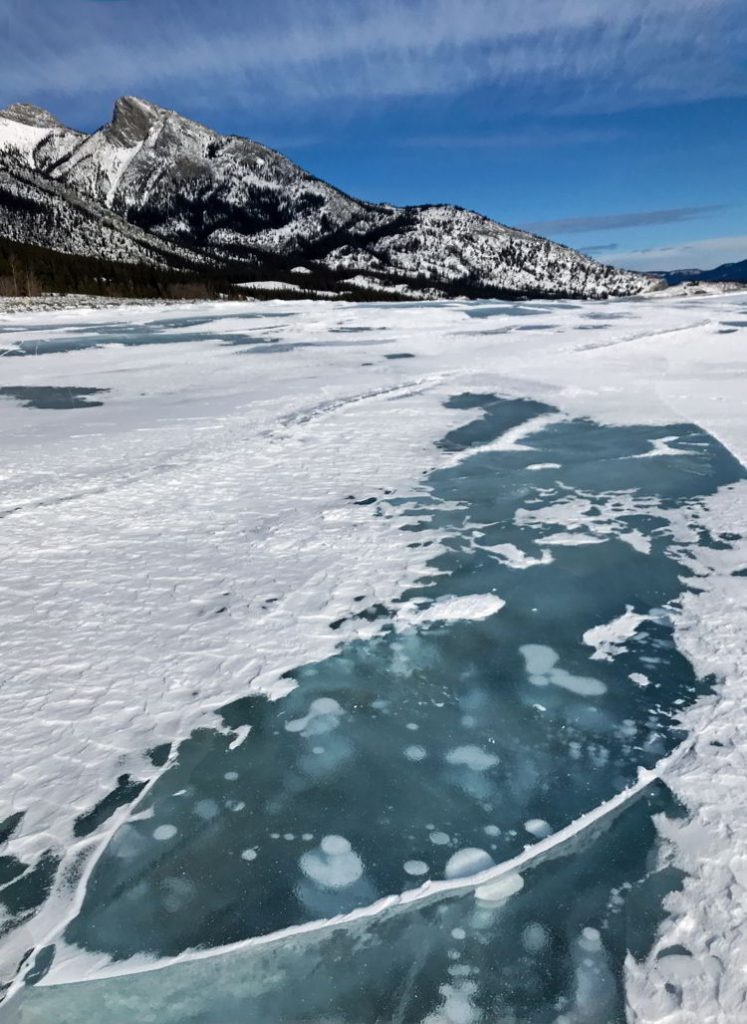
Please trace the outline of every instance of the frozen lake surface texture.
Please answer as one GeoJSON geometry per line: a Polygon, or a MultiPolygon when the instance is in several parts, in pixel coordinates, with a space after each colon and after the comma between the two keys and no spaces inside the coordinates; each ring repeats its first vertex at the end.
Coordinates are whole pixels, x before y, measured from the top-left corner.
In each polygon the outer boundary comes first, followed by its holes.
{"type": "Polygon", "coordinates": [[[0,742],[0,1021],[10,1024],[374,1024],[695,1024],[743,1022],[747,1000],[747,700],[747,295],[738,294],[598,303],[210,304],[17,314],[0,317],[1,548],[0,742]]]}

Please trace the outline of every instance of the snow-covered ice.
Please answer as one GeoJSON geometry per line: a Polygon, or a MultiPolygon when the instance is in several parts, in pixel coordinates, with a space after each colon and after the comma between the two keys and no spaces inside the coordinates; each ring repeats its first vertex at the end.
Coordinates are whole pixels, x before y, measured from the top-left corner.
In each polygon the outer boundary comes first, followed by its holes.
{"type": "MultiPolygon", "coordinates": [[[[236,834],[234,871],[249,879],[288,875],[296,891],[277,932],[349,914],[351,929],[376,928],[378,900],[403,899],[397,920],[419,920],[417,907],[457,884],[477,892],[477,907],[454,920],[466,947],[501,908],[527,905],[514,946],[540,958],[552,932],[531,902],[533,887],[587,848],[543,861],[544,850],[571,850],[600,826],[591,806],[578,804],[579,831],[552,806],[531,803],[541,791],[545,733],[519,757],[519,719],[500,728],[474,671],[485,664],[513,689],[501,695],[503,714],[520,707],[534,729],[577,729],[567,763],[601,787],[599,804],[635,781],[636,762],[650,770],[635,793],[660,776],[686,809],[685,817],[656,816],[658,861],[684,871],[682,888],[663,894],[656,934],[621,965],[601,917],[578,922],[564,947],[569,979],[557,1021],[590,1021],[623,990],[631,1022],[737,1021],[747,996],[747,944],[739,920],[747,901],[747,813],[740,783],[747,742],[743,681],[747,670],[747,486],[707,437],[747,463],[747,329],[721,334],[721,322],[747,320],[743,293],[596,304],[527,304],[520,335],[499,332],[518,307],[461,302],[370,306],[271,301],[247,305],[140,306],[0,316],[1,396],[3,545],[0,794],[10,877],[0,963],[21,1022],[78,1022],[88,986],[99,984],[113,1024],[127,1019],[118,980],[158,973],[164,988],[199,962],[174,932],[172,952],[145,944],[114,972],[110,955],[62,939],[67,923],[78,936],[111,871],[139,870],[196,843],[236,834]],[[400,782],[390,834],[349,816],[314,809],[314,795],[378,749],[400,782]],[[522,617],[540,578],[556,581],[571,570],[580,576],[573,648],[553,627],[571,612],[541,592],[531,630],[522,617]],[[254,805],[253,759],[288,749],[295,760],[276,809],[254,805]],[[20,402],[18,388],[100,388],[101,405],[42,408],[20,402]],[[478,493],[490,480],[492,461],[515,481],[511,519],[494,522],[478,493]],[[215,735],[216,787],[204,788],[185,766],[205,735],[215,735]],[[432,690],[445,649],[458,665],[469,639],[474,658],[453,692],[432,690]],[[365,677],[370,651],[388,659],[386,693],[349,685],[365,677]],[[21,989],[22,978],[54,943],[59,953],[36,988],[21,989]],[[728,482],[705,494],[699,466],[726,466],[728,482]],[[682,675],[682,693],[656,718],[673,664],[682,675]],[[268,708],[245,721],[220,710],[248,698],[268,708]],[[432,828],[402,827],[409,792],[432,828]],[[646,572],[662,573],[664,617],[653,584],[635,598],[646,572]],[[447,821],[424,796],[433,783],[454,813],[447,821]],[[13,898],[17,870],[25,872],[33,896],[25,905],[13,898]],[[268,817],[267,834],[243,826],[248,810],[268,817]],[[594,615],[584,591],[617,594],[594,615]],[[499,793],[509,783],[517,817],[508,816],[499,793]],[[392,860],[386,871],[373,855],[377,842],[392,860]],[[515,865],[530,834],[527,868],[515,865]],[[701,682],[686,683],[686,657],[701,682]]],[[[433,982],[436,1001],[418,1020],[458,1004],[481,1024],[484,971],[433,982]]],[[[163,919],[176,925],[201,885],[169,867],[161,882],[163,919]]],[[[203,951],[215,961],[250,955],[242,940],[203,951]]],[[[101,926],[115,932],[130,910],[103,902],[101,926]]],[[[378,785],[372,760],[365,760],[370,787],[378,785]]],[[[267,938],[259,922],[243,934],[267,938]]],[[[188,998],[200,999],[197,972],[188,998]]]]}

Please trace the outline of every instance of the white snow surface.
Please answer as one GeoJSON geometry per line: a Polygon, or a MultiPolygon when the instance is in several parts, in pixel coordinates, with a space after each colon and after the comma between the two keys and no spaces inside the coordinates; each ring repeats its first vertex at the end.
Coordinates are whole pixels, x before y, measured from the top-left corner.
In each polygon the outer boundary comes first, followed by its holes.
{"type": "MultiPolygon", "coordinates": [[[[73,895],[61,891],[1,949],[6,972],[13,970],[24,950],[52,939],[80,904],[94,859],[131,810],[122,807],[99,831],[81,841],[72,837],[72,822],[111,790],[124,771],[152,781],[157,774],[144,752],[161,742],[177,742],[198,725],[215,725],[214,709],[252,690],[280,700],[289,684],[280,677],[296,665],[328,656],[338,643],[377,627],[360,619],[331,632],[328,623],[345,616],[359,593],[368,605],[392,601],[426,571],[435,547],[411,549],[385,494],[412,496],[424,471],[451,461],[433,442],[476,414],[444,407],[446,397],[470,390],[548,401],[566,416],[585,415],[607,423],[699,423],[747,465],[747,330],[720,333],[721,321],[747,319],[747,293],[547,306],[522,319],[522,335],[484,331],[513,324],[510,307],[486,320],[465,315],[478,304],[457,302],[401,307],[299,302],[128,307],[0,316],[0,353],[22,342],[77,336],[82,329],[202,316],[214,318],[213,341],[189,341],[133,348],[118,346],[0,360],[1,386],[91,386],[107,388],[101,407],[46,412],[0,397],[3,570],[0,598],[3,699],[0,709],[1,817],[20,809],[26,816],[4,852],[31,861],[48,848],[90,858],[73,895]],[[242,334],[306,345],[249,356],[222,341],[242,334]],[[581,332],[591,310],[611,317],[581,332]],[[369,328],[340,344],[339,328],[369,328]],[[348,496],[379,498],[378,506],[356,506],[348,496]],[[407,350],[414,359],[385,361],[383,354],[407,350]]],[[[725,488],[693,512],[712,530],[741,536],[729,549],[698,549],[698,586],[687,593],[676,626],[678,642],[701,674],[716,673],[718,688],[681,716],[692,740],[659,771],[690,813],[682,821],[661,823],[671,859],[688,873],[681,891],[667,898],[668,915],[650,959],[627,966],[628,1017],[639,1023],[737,1022],[747,1002],[747,809],[743,792],[747,762],[747,577],[732,574],[746,566],[747,483],[725,488]],[[675,944],[694,953],[692,970],[656,954],[675,944]]],[[[610,514],[589,521],[578,498],[552,513],[563,536],[577,538],[582,520],[594,541],[620,531],[610,514]]],[[[541,520],[542,510],[532,509],[525,522],[541,520]]]]}
{"type": "Polygon", "coordinates": [[[464,620],[482,620],[500,611],[505,605],[505,601],[493,594],[475,594],[456,597],[446,596],[439,598],[431,604],[422,607],[414,601],[402,606],[397,615],[397,627],[402,629],[415,627],[423,624],[464,620]]]}
{"type": "Polygon", "coordinates": [[[633,636],[640,625],[648,620],[648,616],[636,613],[632,606],[627,606],[625,612],[611,621],[597,626],[585,631],[582,638],[584,643],[594,648],[594,652],[591,656],[592,660],[602,660],[613,661],[614,657],[626,650],[625,642],[633,636]]]}

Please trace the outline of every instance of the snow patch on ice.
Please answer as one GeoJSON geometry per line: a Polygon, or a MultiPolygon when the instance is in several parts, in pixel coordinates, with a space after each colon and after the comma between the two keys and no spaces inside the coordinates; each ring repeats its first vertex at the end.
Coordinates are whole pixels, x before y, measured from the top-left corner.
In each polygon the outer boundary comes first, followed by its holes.
{"type": "Polygon", "coordinates": [[[672,447],[669,442],[678,440],[678,436],[675,435],[666,437],[653,439],[651,442],[652,448],[647,452],[632,456],[632,458],[647,458],[665,456],[683,456],[693,454],[686,450],[672,447]]]}
{"type": "Polygon", "coordinates": [[[526,569],[538,565],[546,565],[553,562],[552,552],[542,549],[540,557],[533,557],[527,554],[511,542],[497,545],[479,545],[480,550],[489,552],[509,568],[518,569],[526,569]]]}
{"type": "Polygon", "coordinates": [[[564,421],[567,417],[561,413],[543,413],[507,430],[497,438],[482,445],[470,447],[456,453],[452,457],[453,464],[457,464],[476,455],[498,452],[519,452],[535,450],[531,445],[523,443],[526,439],[550,426],[564,421]]]}
{"type": "Polygon", "coordinates": [[[398,629],[403,630],[431,623],[486,619],[501,610],[505,605],[505,601],[493,594],[476,594],[459,596],[444,596],[422,608],[417,600],[404,605],[398,612],[395,620],[398,629]]]}
{"type": "Polygon", "coordinates": [[[641,624],[649,620],[650,616],[636,613],[631,605],[627,605],[625,612],[608,622],[591,628],[584,632],[582,640],[585,644],[594,648],[594,652],[591,656],[591,660],[600,660],[613,661],[618,655],[627,651],[626,641],[632,638],[641,624]]]}

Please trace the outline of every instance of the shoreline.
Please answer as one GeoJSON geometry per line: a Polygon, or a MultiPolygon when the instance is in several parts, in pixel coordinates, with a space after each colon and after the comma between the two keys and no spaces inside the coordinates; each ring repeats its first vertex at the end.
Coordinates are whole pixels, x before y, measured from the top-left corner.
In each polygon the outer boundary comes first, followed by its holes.
{"type": "MultiPolygon", "coordinates": [[[[200,298],[124,298],[73,293],[46,293],[38,296],[0,296],[0,316],[17,313],[112,309],[132,307],[183,307],[189,305],[263,303],[274,300],[270,293],[265,299],[248,296],[244,300],[231,297],[210,299],[200,298]]],[[[648,292],[632,297],[620,297],[621,301],[686,297],[702,297],[736,293],[747,290],[747,285],[735,282],[713,283],[694,282],[648,292]]],[[[615,298],[578,300],[570,296],[566,298],[550,299],[485,299],[471,300],[464,297],[449,300],[439,299],[412,299],[426,306],[431,302],[519,302],[550,301],[560,303],[568,301],[585,301],[589,303],[615,301],[615,298]]],[[[355,305],[341,296],[333,298],[308,298],[301,296],[297,299],[274,299],[278,302],[290,302],[306,301],[316,303],[325,303],[337,301],[355,305]]],[[[392,298],[392,304],[397,304],[402,299],[392,298]]]]}

